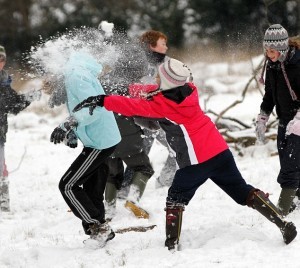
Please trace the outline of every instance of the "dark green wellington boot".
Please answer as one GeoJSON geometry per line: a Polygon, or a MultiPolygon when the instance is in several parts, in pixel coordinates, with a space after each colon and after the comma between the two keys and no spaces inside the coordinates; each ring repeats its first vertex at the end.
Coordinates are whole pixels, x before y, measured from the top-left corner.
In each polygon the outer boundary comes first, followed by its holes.
{"type": "Polygon", "coordinates": [[[117,189],[113,183],[108,182],[106,183],[105,192],[105,200],[109,205],[114,204],[116,203],[117,193],[117,189]]]}
{"type": "Polygon", "coordinates": [[[131,185],[130,194],[138,201],[142,196],[146,187],[146,185],[151,175],[142,173],[140,172],[134,172],[131,185]]]}
{"type": "Polygon", "coordinates": [[[129,210],[138,218],[142,218],[149,219],[150,215],[146,210],[138,205],[138,202],[141,198],[144,192],[147,183],[149,179],[152,175],[134,171],[132,182],[130,188],[129,194],[128,196],[129,200],[126,201],[125,206],[128,210],[129,210]]]}
{"type": "Polygon", "coordinates": [[[259,190],[255,189],[249,193],[249,195],[247,199],[247,205],[250,207],[254,208],[256,210],[277,226],[280,230],[283,236],[283,239],[286,244],[288,244],[294,240],[294,239],[297,235],[296,226],[291,222],[284,221],[281,214],[277,207],[268,199],[268,195],[267,195],[263,192],[259,190]]]}
{"type": "Polygon", "coordinates": [[[182,220],[182,216],[184,209],[184,205],[177,205],[179,204],[174,205],[167,203],[165,208],[166,214],[166,237],[165,246],[168,247],[168,250],[175,250],[178,245],[180,237],[181,232],[182,220]]]}
{"type": "Polygon", "coordinates": [[[116,211],[116,203],[117,193],[117,189],[113,183],[108,182],[106,183],[105,194],[105,202],[106,200],[105,210],[106,220],[110,222],[115,215],[116,211]]]}
{"type": "Polygon", "coordinates": [[[278,202],[278,207],[281,212],[282,215],[285,216],[289,214],[289,213],[294,210],[292,209],[295,205],[293,202],[294,199],[296,194],[296,189],[287,188],[283,188],[281,191],[278,202]]]}

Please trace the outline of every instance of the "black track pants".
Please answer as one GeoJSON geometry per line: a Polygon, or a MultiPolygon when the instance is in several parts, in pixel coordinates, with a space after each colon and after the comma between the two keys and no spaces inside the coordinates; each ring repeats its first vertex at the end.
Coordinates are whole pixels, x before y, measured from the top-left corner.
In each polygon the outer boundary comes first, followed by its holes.
{"type": "Polygon", "coordinates": [[[89,223],[101,223],[105,222],[105,211],[103,203],[103,196],[108,174],[108,168],[105,161],[113,153],[115,146],[107,149],[99,150],[85,147],[79,156],[75,160],[60,180],[59,187],[63,197],[74,214],[84,222],[89,223]]]}

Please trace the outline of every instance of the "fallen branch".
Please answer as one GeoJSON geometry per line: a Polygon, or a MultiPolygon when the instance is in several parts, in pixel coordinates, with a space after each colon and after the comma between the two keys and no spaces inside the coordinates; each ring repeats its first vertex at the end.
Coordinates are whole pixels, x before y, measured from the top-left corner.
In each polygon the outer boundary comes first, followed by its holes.
{"type": "MultiPolygon", "coordinates": [[[[256,136],[253,134],[254,135],[249,134],[241,135],[235,135],[236,133],[228,131],[223,131],[225,132],[221,132],[227,143],[236,143],[240,144],[244,147],[247,147],[255,144],[257,140],[256,136]]],[[[275,133],[271,133],[266,135],[266,140],[276,140],[277,136],[277,134],[275,133]]]]}
{"type": "Polygon", "coordinates": [[[244,101],[245,97],[250,85],[253,80],[256,80],[257,71],[260,69],[264,61],[264,59],[263,59],[258,66],[254,71],[252,76],[249,80],[245,86],[245,87],[242,93],[242,98],[241,100],[237,100],[230,105],[221,112],[220,113],[215,121],[216,124],[223,116],[226,112],[238,104],[242,103],[244,101]]]}
{"type": "Polygon", "coordinates": [[[18,170],[20,167],[23,161],[27,151],[27,148],[25,147],[24,151],[20,160],[17,167],[11,171],[8,172],[11,173],[12,173],[18,170]]]}
{"type": "Polygon", "coordinates": [[[146,231],[154,229],[157,226],[155,225],[151,225],[149,226],[138,226],[123,228],[118,229],[113,232],[121,234],[128,232],[146,232],[146,231]]]}
{"type": "MultiPolygon", "coordinates": [[[[239,124],[245,128],[250,128],[252,127],[248,125],[235,118],[229,117],[222,117],[224,116],[220,117],[225,120],[230,120],[239,124]]],[[[206,112],[211,113],[219,117],[221,116],[219,115],[215,112],[209,109],[209,110],[206,112]]],[[[216,123],[217,125],[217,122],[216,123]]]]}

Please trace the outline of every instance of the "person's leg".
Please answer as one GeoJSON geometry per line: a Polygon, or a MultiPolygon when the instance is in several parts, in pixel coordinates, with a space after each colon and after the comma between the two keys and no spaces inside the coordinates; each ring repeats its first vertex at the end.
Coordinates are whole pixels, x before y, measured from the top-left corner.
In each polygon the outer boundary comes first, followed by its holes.
{"type": "Polygon", "coordinates": [[[213,159],[217,161],[217,163],[212,171],[210,178],[217,185],[226,193],[237,203],[242,205],[246,205],[246,201],[249,193],[254,187],[246,183],[238,169],[235,162],[231,152],[228,149],[213,159]]]}
{"type": "Polygon", "coordinates": [[[168,156],[164,165],[157,179],[157,181],[156,185],[158,188],[161,187],[166,186],[170,187],[172,183],[175,173],[177,169],[176,154],[170,147],[166,139],[166,135],[164,131],[160,129],[156,138],[160,143],[162,145],[168,149],[168,156]]]}
{"type": "Polygon", "coordinates": [[[123,160],[129,169],[133,171],[132,183],[131,184],[130,189],[129,198],[133,199],[133,201],[139,201],[143,194],[146,187],[146,185],[149,179],[154,173],[154,171],[150,162],[150,160],[147,154],[144,151],[140,152],[140,153],[128,156],[129,157],[124,157],[123,160]]]}
{"type": "MultiPolygon", "coordinates": [[[[105,214],[103,202],[103,196],[108,172],[107,167],[104,163],[107,158],[114,151],[115,147],[107,148],[109,149],[100,150],[84,147],[82,152],[71,165],[60,181],[59,188],[63,197],[75,216],[81,219],[83,228],[86,234],[90,235],[90,239],[98,247],[105,246],[106,242],[114,238],[115,234],[105,220],[105,214]]],[[[89,239],[84,242],[89,243],[89,239]]]]}
{"type": "Polygon", "coordinates": [[[180,238],[182,222],[183,213],[184,209],[184,205],[182,204],[175,204],[167,202],[166,205],[165,212],[166,210],[166,225],[165,229],[166,231],[166,235],[165,246],[168,247],[168,250],[172,250],[175,249],[179,242],[180,238]]]}
{"type": "Polygon", "coordinates": [[[128,196],[130,189],[130,185],[131,185],[134,172],[134,171],[126,167],[124,173],[124,177],[122,183],[121,188],[118,192],[117,197],[122,199],[126,199],[128,196]]]}
{"type": "Polygon", "coordinates": [[[103,197],[107,179],[108,173],[108,167],[106,163],[102,163],[97,169],[88,179],[83,185],[83,188],[95,206],[95,207],[99,209],[101,219],[105,217],[104,212],[105,211],[103,201],[103,197]]]}
{"type": "Polygon", "coordinates": [[[156,187],[158,188],[168,186],[166,187],[170,187],[172,183],[175,173],[177,169],[177,164],[176,159],[172,154],[172,152],[169,152],[167,159],[162,169],[158,178],[157,177],[156,187]]]}
{"type": "Polygon", "coordinates": [[[275,224],[279,229],[282,234],[284,242],[288,244],[294,240],[294,239],[297,235],[296,227],[295,226],[292,222],[288,222],[284,220],[283,221],[283,217],[281,213],[275,205],[268,199],[268,195],[261,191],[257,189],[253,189],[249,194],[247,200],[247,206],[254,208],[256,210],[265,217],[271,222],[275,224]]]}
{"type": "MultiPolygon", "coordinates": [[[[282,233],[286,244],[290,243],[295,237],[297,234],[295,227],[292,223],[283,221],[279,212],[263,192],[246,183],[237,168],[230,150],[226,150],[213,158],[201,164],[189,166],[178,170],[175,175],[172,185],[169,190],[167,200],[167,208],[171,206],[177,206],[187,205],[194,195],[196,190],[200,186],[209,178],[210,178],[232,198],[238,203],[242,205],[247,205],[255,209],[269,220],[277,225],[282,233]]],[[[166,232],[167,236],[166,241],[166,245],[170,249],[173,247],[171,242],[174,241],[178,244],[181,227],[181,223],[177,225],[177,233],[177,237],[168,237],[169,232],[176,233],[173,231],[168,232],[169,228],[174,229],[174,223],[176,226],[176,217],[173,217],[173,221],[169,218],[167,209],[166,218],[166,232]]]]}
{"type": "Polygon", "coordinates": [[[124,173],[124,167],[122,159],[118,157],[109,157],[106,162],[109,170],[108,178],[107,180],[105,192],[105,197],[106,203],[110,206],[116,206],[117,191],[121,189],[122,181],[123,183],[124,173]]]}
{"type": "Polygon", "coordinates": [[[278,207],[283,215],[287,215],[292,210],[294,205],[293,200],[299,187],[300,179],[300,137],[296,135],[292,134],[286,137],[285,136],[285,127],[279,127],[278,131],[278,135],[277,139],[282,142],[278,142],[285,145],[278,148],[278,151],[280,151],[280,160],[281,168],[277,180],[280,185],[282,189],[278,201],[278,207]]]}
{"type": "Polygon", "coordinates": [[[7,212],[10,211],[10,204],[9,187],[9,183],[6,170],[5,163],[5,147],[3,142],[0,142],[0,210],[3,211],[7,212]]]}
{"type": "Polygon", "coordinates": [[[143,152],[123,158],[123,160],[129,169],[133,171],[132,180],[130,187],[129,193],[125,205],[125,207],[131,211],[136,217],[141,218],[149,218],[149,213],[138,205],[136,204],[141,198],[144,192],[147,183],[149,179],[154,173],[154,171],[150,163],[148,155],[143,152]]]}
{"type": "Polygon", "coordinates": [[[113,151],[114,147],[108,149],[102,150],[98,150],[90,148],[85,147],[82,152],[75,160],[70,167],[63,176],[59,184],[59,188],[61,192],[63,197],[75,216],[79,218],[83,221],[89,224],[98,223],[104,223],[105,221],[104,216],[105,214],[103,206],[99,207],[95,206],[94,202],[86,192],[81,185],[84,185],[87,181],[96,171],[107,158],[113,151]]]}
{"type": "Polygon", "coordinates": [[[293,223],[284,221],[280,212],[272,202],[268,198],[268,194],[266,194],[262,191],[253,187],[245,182],[236,166],[234,159],[230,151],[228,150],[218,156],[220,164],[216,167],[211,176],[212,181],[215,183],[223,190],[234,200],[239,204],[246,205],[255,209],[256,210],[279,228],[283,236],[284,242],[287,244],[291,242],[297,235],[296,229],[293,223]]]}
{"type": "Polygon", "coordinates": [[[166,205],[165,212],[166,210],[166,235],[165,246],[170,250],[175,249],[179,243],[182,223],[183,213],[185,205],[187,205],[194,195],[196,191],[207,179],[209,175],[209,169],[203,168],[202,170],[201,164],[197,165],[194,165],[183,168],[176,171],[174,179],[170,188],[169,188],[166,205]]]}

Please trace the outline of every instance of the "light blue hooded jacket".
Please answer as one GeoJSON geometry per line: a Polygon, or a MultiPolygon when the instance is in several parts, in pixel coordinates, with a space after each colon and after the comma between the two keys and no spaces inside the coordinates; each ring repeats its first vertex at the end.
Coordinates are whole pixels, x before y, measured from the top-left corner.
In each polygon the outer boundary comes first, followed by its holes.
{"type": "Polygon", "coordinates": [[[94,111],[93,115],[89,115],[89,109],[85,108],[75,113],[72,113],[73,108],[80,102],[89,97],[105,93],[98,79],[97,78],[102,70],[102,65],[98,63],[92,56],[84,52],[74,52],[70,57],[70,58],[66,65],[65,72],[65,84],[67,95],[67,105],[70,115],[75,117],[78,122],[78,127],[74,129],[77,136],[81,141],[85,147],[89,147],[97,149],[105,149],[113,146],[117,144],[121,141],[120,133],[113,113],[101,107],[97,107],[94,111]]]}

